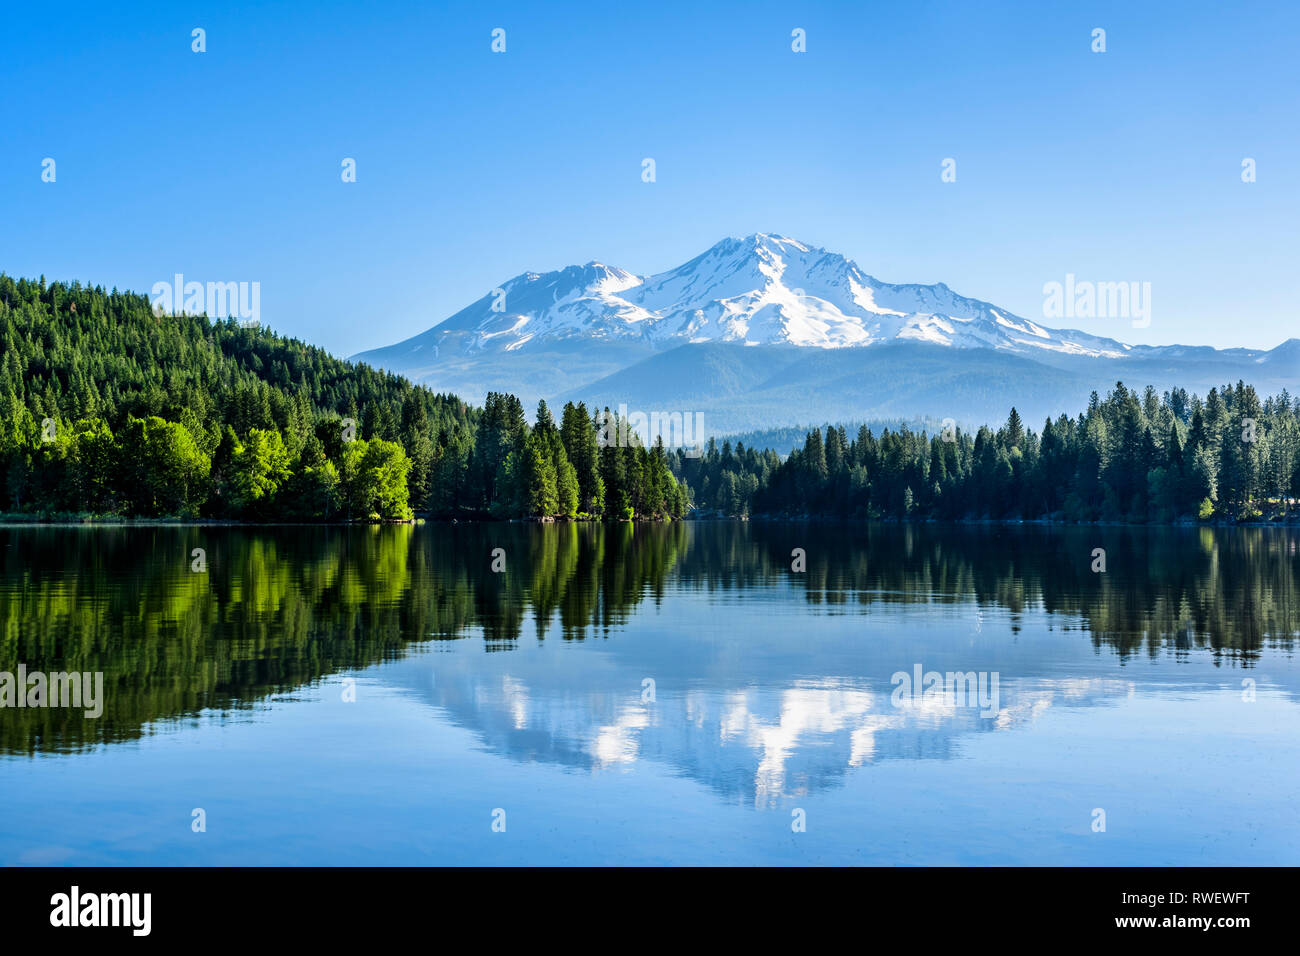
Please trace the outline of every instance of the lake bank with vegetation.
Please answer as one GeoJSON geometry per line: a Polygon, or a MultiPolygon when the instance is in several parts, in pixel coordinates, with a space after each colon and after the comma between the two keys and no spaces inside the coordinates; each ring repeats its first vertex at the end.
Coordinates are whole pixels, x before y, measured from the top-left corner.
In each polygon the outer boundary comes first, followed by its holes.
{"type": "Polygon", "coordinates": [[[982,426],[973,433],[953,425],[937,434],[886,429],[878,436],[864,426],[851,438],[841,426],[810,430],[803,446],[786,456],[727,443],[696,459],[677,457],[674,470],[691,487],[695,507],[726,515],[815,515],[844,518],[1032,521],[1047,519],[1068,523],[1173,524],[1267,522],[1278,514],[1290,516],[1300,495],[1300,403],[1287,392],[1262,400],[1248,383],[1211,390],[1204,399],[1177,389],[1159,395],[1150,387],[1139,393],[1119,383],[1103,398],[1095,393],[1084,413],[1046,421],[1039,432],[1024,425],[1014,407],[1001,428],[982,426]]]}
{"type": "Polygon", "coordinates": [[[1070,521],[1059,518],[1002,518],[858,517],[846,518],[834,515],[761,514],[741,516],[699,512],[690,512],[678,518],[648,518],[606,519],[587,516],[508,518],[441,518],[416,515],[410,518],[296,521],[221,519],[197,519],[178,516],[166,517],[125,517],[117,515],[10,513],[0,513],[0,527],[40,526],[45,527],[228,527],[232,528],[345,527],[397,525],[588,524],[658,524],[674,520],[705,523],[774,523],[781,524],[847,522],[849,526],[868,525],[1008,526],[1064,527],[1277,528],[1300,527],[1300,502],[1294,502],[1291,510],[1262,518],[1236,520],[1183,518],[1167,522],[1144,522],[1129,520],[1070,521]]]}
{"type": "Polygon", "coordinates": [[[692,451],[641,442],[614,413],[568,402],[557,419],[543,401],[530,421],[518,397],[490,392],[482,409],[361,364],[342,361],[300,341],[202,316],[155,315],[144,295],[0,276],[0,506],[11,521],[165,521],[250,523],[360,523],[426,520],[669,520],[713,514],[737,518],[818,515],[839,520],[975,521],[1162,524],[1292,523],[1300,486],[1300,403],[1287,392],[1263,399],[1244,381],[1211,390],[1204,399],[1180,389],[1136,392],[1120,383],[1076,417],[1062,414],[1035,431],[1012,408],[1004,425],[968,431],[951,422],[938,433],[862,426],[852,438],[841,425],[812,430],[789,456],[716,439],[692,451]]]}
{"type": "Polygon", "coordinates": [[[0,276],[0,509],[23,514],[87,514],[142,518],[234,519],[253,522],[406,520],[419,512],[441,517],[679,517],[689,504],[688,493],[673,479],[663,446],[651,449],[636,442],[600,447],[596,419],[581,405],[568,404],[558,425],[542,402],[531,425],[518,398],[492,393],[481,410],[365,365],[341,361],[298,340],[201,316],[155,315],[145,295],[0,276]]]}

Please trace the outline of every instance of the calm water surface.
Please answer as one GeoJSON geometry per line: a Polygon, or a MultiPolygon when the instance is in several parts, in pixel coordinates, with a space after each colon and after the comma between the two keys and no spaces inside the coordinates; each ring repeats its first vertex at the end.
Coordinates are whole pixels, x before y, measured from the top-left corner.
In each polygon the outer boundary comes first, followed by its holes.
{"type": "Polygon", "coordinates": [[[71,709],[0,708],[0,864],[513,864],[517,863],[1034,864],[1300,864],[1296,795],[1300,781],[1300,530],[966,528],[704,523],[667,526],[442,526],[363,528],[0,528],[0,671],[103,671],[106,707],[98,720],[71,709]],[[996,701],[896,695],[894,675],[917,669],[996,678],[996,701]],[[1095,547],[1106,548],[1107,572],[1091,572],[1095,547]],[[206,550],[207,572],[191,571],[193,548],[206,550]],[[493,548],[504,549],[505,573],[491,572],[493,548]],[[793,549],[806,552],[806,571],[791,571],[793,549]],[[192,832],[194,809],[206,812],[206,832],[192,832]]]}

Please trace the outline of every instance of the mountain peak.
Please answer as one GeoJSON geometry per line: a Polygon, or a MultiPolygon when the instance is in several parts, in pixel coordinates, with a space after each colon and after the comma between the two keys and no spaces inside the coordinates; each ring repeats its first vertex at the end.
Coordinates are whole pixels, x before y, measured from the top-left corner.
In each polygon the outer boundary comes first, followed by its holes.
{"type": "Polygon", "coordinates": [[[814,250],[816,248],[798,240],[779,234],[758,232],[746,237],[743,241],[767,248],[784,248],[791,247],[799,251],[805,252],[814,250]]]}
{"type": "Polygon", "coordinates": [[[765,252],[779,257],[793,254],[824,253],[825,250],[784,235],[773,233],[757,232],[741,237],[729,237],[722,240],[706,251],[705,255],[716,252],[723,254],[733,254],[737,252],[761,253],[765,252]]]}
{"type": "Polygon", "coordinates": [[[1300,360],[1300,339],[1292,338],[1270,351],[1135,346],[1079,331],[1053,329],[984,301],[960,295],[945,284],[892,284],[875,279],[841,254],[780,234],[757,232],[720,240],[687,262],[654,275],[640,276],[595,260],[548,272],[517,275],[433,328],[403,342],[357,356],[362,361],[477,400],[490,391],[511,391],[529,405],[544,397],[557,409],[565,400],[586,401],[590,408],[638,404],[643,409],[706,409],[709,430],[881,417],[924,416],[973,421],[1003,416],[1012,404],[1027,422],[1082,403],[1102,383],[1133,379],[1158,387],[1201,388],[1246,377],[1260,388],[1294,387],[1300,360]]]}
{"type": "Polygon", "coordinates": [[[647,278],[594,260],[546,273],[527,273],[501,284],[506,296],[487,295],[439,325],[392,349],[451,346],[463,354],[539,349],[559,342],[614,341],[661,350],[698,341],[833,349],[870,346],[893,340],[909,340],[960,348],[990,348],[1029,354],[1053,352],[1114,358],[1126,354],[1127,347],[1114,340],[1079,333],[1054,331],[984,302],[959,295],[943,283],[895,285],[876,280],[843,255],[778,233],[759,232],[723,239],[682,265],[647,278]]]}

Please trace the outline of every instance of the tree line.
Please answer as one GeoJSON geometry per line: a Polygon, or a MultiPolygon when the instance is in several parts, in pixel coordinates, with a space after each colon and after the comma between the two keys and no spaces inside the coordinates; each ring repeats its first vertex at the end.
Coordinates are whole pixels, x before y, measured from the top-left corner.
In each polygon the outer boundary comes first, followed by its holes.
{"type": "Polygon", "coordinates": [[[932,436],[903,427],[876,435],[864,425],[851,440],[842,426],[810,430],[802,447],[783,460],[774,453],[712,442],[701,458],[673,455],[673,470],[690,486],[697,508],[734,517],[752,514],[899,518],[1167,522],[1189,519],[1254,520],[1287,517],[1300,494],[1300,402],[1285,392],[1262,401],[1249,384],[1212,388],[1204,400],[1177,387],[1160,395],[1149,386],[1141,395],[1119,383],[1103,399],[1094,392],[1084,413],[1045,421],[1041,433],[1025,427],[1014,407],[1002,428],[981,427],[973,434],[953,426],[932,436]]]}
{"type": "Polygon", "coordinates": [[[443,517],[681,517],[690,501],[672,474],[664,447],[647,448],[639,440],[601,448],[598,439],[611,420],[608,410],[590,416],[584,406],[566,405],[558,426],[543,402],[532,425],[514,396],[491,395],[484,410],[368,366],[341,361],[296,339],[203,316],[156,314],[145,296],[97,288],[0,277],[0,510],[30,514],[206,517],[254,520],[334,520],[407,519],[417,512],[443,517]]]}
{"type": "Polygon", "coordinates": [[[1248,520],[1287,514],[1300,491],[1300,403],[1285,392],[1262,401],[1244,381],[1211,390],[1204,400],[1181,389],[1136,393],[1120,383],[1103,399],[1094,393],[1086,411],[1027,429],[1014,408],[1001,428],[922,430],[860,427],[852,439],[843,426],[812,430],[790,456],[712,440],[703,457],[644,444],[624,427],[608,410],[567,403],[557,423],[544,401],[531,421],[515,396],[491,393],[482,409],[368,366],[343,361],[296,339],[203,316],[156,314],[142,295],[0,275],[0,511],[38,515],[172,516],[277,520],[405,519],[417,513],[443,518],[677,518],[694,509],[735,517],[750,514],[1167,522],[1190,518],[1248,520]]]}
{"type": "Polygon", "coordinates": [[[534,424],[530,427],[518,397],[494,392],[489,394],[473,435],[457,431],[440,451],[432,478],[428,512],[435,516],[542,516],[606,518],[682,518],[690,504],[688,490],[674,478],[661,437],[649,449],[632,431],[623,443],[612,437],[628,432],[617,414],[607,408],[592,416],[583,403],[566,403],[558,426],[545,401],[539,403],[534,424]]]}

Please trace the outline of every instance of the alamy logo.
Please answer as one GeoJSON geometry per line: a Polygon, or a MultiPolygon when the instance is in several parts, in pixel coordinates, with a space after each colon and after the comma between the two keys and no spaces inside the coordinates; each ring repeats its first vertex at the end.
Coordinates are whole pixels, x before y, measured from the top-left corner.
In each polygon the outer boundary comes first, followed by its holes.
{"type": "Polygon", "coordinates": [[[1044,284],[1043,316],[1047,319],[1078,318],[1131,318],[1133,328],[1148,328],[1151,320],[1151,283],[1134,281],[1100,282],[1077,280],[1074,274],[1068,272],[1064,283],[1053,281],[1044,284]]]}
{"type": "Polygon", "coordinates": [[[604,412],[598,414],[599,428],[597,438],[598,447],[627,447],[633,444],[631,436],[635,433],[646,446],[652,446],[657,438],[662,438],[665,448],[683,447],[686,458],[697,458],[703,454],[704,416],[702,412],[629,412],[626,404],[620,404],[616,414],[604,412]]]}
{"type": "Polygon", "coordinates": [[[51,898],[50,924],[55,927],[130,927],[136,937],[149,936],[151,929],[151,893],[82,893],[77,885],[73,885],[68,893],[56,893],[51,898]]]}
{"type": "Polygon", "coordinates": [[[6,671],[0,672],[0,708],[84,708],[84,717],[98,719],[103,713],[103,672],[58,672],[49,674],[39,671],[28,671],[25,664],[20,664],[16,673],[6,671]]]}
{"type": "Polygon", "coordinates": [[[895,687],[890,699],[894,707],[914,706],[929,703],[936,703],[957,708],[978,708],[981,717],[990,718],[996,716],[1000,711],[999,672],[924,672],[922,664],[916,663],[911,673],[900,671],[891,675],[891,682],[895,687]]]}
{"type": "Polygon", "coordinates": [[[151,290],[151,301],[154,313],[158,316],[184,314],[196,315],[206,313],[210,318],[237,317],[243,327],[256,327],[260,326],[260,282],[209,282],[205,284],[195,281],[186,282],[182,274],[175,274],[172,281],[161,281],[154,284],[151,290]]]}

